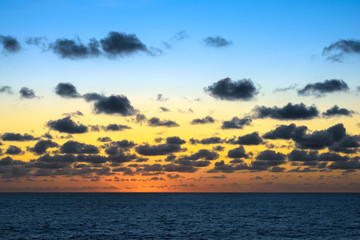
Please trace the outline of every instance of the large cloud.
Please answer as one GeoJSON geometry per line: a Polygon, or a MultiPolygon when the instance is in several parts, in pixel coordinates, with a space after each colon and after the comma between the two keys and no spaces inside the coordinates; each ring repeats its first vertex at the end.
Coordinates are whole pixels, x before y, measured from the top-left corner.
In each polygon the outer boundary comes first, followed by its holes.
{"type": "Polygon", "coordinates": [[[123,95],[112,95],[109,97],[107,97],[103,95],[95,93],[88,93],[83,96],[86,101],[90,102],[94,101],[94,109],[95,113],[100,114],[100,113],[111,114],[118,114],[124,116],[129,116],[133,115],[137,112],[131,104],[127,97],[123,95]]]}
{"type": "Polygon", "coordinates": [[[289,140],[290,139],[294,139],[298,138],[302,136],[306,133],[307,129],[307,127],[305,126],[301,126],[297,127],[295,124],[291,124],[289,125],[281,125],[279,126],[275,129],[268,132],[263,135],[263,138],[268,139],[285,139],[289,140]]]}
{"type": "Polygon", "coordinates": [[[236,80],[234,81],[229,78],[225,78],[214,83],[211,86],[204,88],[205,91],[215,98],[223,100],[232,100],[230,101],[238,100],[247,101],[253,99],[259,92],[252,81],[250,79],[246,79],[236,80]]]}
{"type": "Polygon", "coordinates": [[[56,86],[55,90],[56,94],[62,97],[67,98],[77,98],[81,97],[79,93],[78,93],[76,88],[73,84],[69,83],[60,83],[56,86]]]}
{"type": "Polygon", "coordinates": [[[136,35],[132,34],[128,34],[117,32],[109,32],[108,36],[100,40],[101,46],[104,52],[105,52],[111,56],[122,56],[131,54],[140,51],[147,51],[147,47],[138,39],[136,35]]]}
{"type": "Polygon", "coordinates": [[[232,44],[232,41],[228,40],[225,39],[225,38],[218,36],[214,37],[208,37],[204,39],[204,42],[206,46],[218,48],[224,47],[228,46],[232,44]]]}
{"type": "Polygon", "coordinates": [[[10,36],[6,36],[0,35],[0,43],[2,46],[4,52],[9,53],[14,53],[20,51],[21,47],[20,44],[16,38],[10,36]]]}
{"type": "Polygon", "coordinates": [[[84,133],[88,131],[88,127],[84,125],[79,123],[75,123],[71,118],[72,117],[66,117],[64,118],[52,121],[49,121],[47,124],[48,127],[54,130],[65,133],[73,134],[77,134],[84,133]]]}
{"type": "Polygon", "coordinates": [[[258,106],[254,108],[254,117],[259,118],[271,118],[281,120],[309,120],[319,116],[319,112],[315,106],[311,106],[307,107],[304,103],[296,104],[288,103],[286,106],[282,107],[276,107],[278,106],[272,107],[258,106]]]}
{"type": "Polygon", "coordinates": [[[340,40],[336,42],[323,49],[323,53],[324,55],[328,55],[328,59],[332,61],[336,61],[341,62],[345,54],[360,54],[360,41],[358,40],[340,40]]]}
{"type": "Polygon", "coordinates": [[[315,82],[317,83],[308,84],[302,89],[298,90],[298,95],[305,96],[309,96],[311,95],[319,97],[323,96],[329,93],[340,92],[345,92],[349,90],[347,83],[342,80],[334,79],[330,79],[332,80],[326,80],[323,82],[315,82]]]}

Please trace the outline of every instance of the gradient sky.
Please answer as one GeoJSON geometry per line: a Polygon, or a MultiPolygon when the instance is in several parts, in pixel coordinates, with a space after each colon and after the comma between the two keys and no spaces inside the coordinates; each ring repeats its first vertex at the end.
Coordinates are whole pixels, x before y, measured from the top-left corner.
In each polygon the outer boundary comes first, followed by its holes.
{"type": "Polygon", "coordinates": [[[0,107],[2,111],[0,119],[0,191],[108,191],[133,192],[359,192],[360,146],[359,96],[360,92],[360,35],[357,26],[360,21],[360,1],[243,1],[107,0],[49,1],[2,0],[0,4],[0,107]],[[88,46],[89,41],[95,42],[94,53],[88,46]]]}

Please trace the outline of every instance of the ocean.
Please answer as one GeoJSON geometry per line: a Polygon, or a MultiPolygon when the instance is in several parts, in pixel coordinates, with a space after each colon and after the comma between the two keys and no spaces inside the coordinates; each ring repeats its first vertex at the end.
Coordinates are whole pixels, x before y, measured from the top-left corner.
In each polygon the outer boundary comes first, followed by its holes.
{"type": "Polygon", "coordinates": [[[101,193],[0,193],[0,239],[360,239],[360,194],[310,194],[253,193],[101,193]]]}

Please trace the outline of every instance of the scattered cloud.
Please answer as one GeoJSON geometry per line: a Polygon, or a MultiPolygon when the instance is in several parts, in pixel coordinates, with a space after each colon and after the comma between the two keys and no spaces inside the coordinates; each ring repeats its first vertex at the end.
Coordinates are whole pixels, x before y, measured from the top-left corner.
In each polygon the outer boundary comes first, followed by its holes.
{"type": "Polygon", "coordinates": [[[281,120],[309,120],[318,117],[319,113],[319,112],[315,106],[311,106],[307,107],[304,103],[296,104],[289,103],[285,106],[280,108],[276,106],[272,107],[258,106],[253,109],[255,119],[256,118],[271,118],[281,120]]]}
{"type": "Polygon", "coordinates": [[[26,99],[30,99],[37,98],[36,94],[35,94],[34,90],[30,89],[26,87],[24,87],[20,89],[19,93],[21,98],[26,99]]]}
{"type": "Polygon", "coordinates": [[[240,119],[238,117],[234,117],[229,121],[224,121],[222,124],[221,128],[224,129],[243,129],[244,126],[248,126],[251,125],[252,121],[252,120],[248,118],[244,118],[240,119]]]}
{"type": "Polygon", "coordinates": [[[243,79],[234,81],[229,78],[225,78],[214,83],[210,86],[203,89],[213,97],[217,99],[235,101],[237,100],[246,101],[252,100],[259,92],[259,91],[255,86],[253,82],[249,79],[243,79]]]}
{"type": "Polygon", "coordinates": [[[328,56],[328,60],[336,62],[342,62],[343,59],[345,55],[354,54],[360,54],[360,41],[358,40],[340,40],[338,41],[333,43],[323,49],[323,55],[324,55],[328,56]]]}
{"type": "Polygon", "coordinates": [[[225,47],[231,45],[232,45],[232,41],[228,40],[225,39],[225,38],[218,36],[214,37],[208,37],[204,39],[204,42],[206,46],[218,48],[225,47]]]}
{"type": "Polygon", "coordinates": [[[71,118],[72,117],[66,117],[64,118],[48,122],[47,125],[50,129],[58,131],[64,133],[75,134],[79,134],[84,133],[88,131],[88,127],[84,125],[79,123],[75,123],[71,118]]]}
{"type": "Polygon", "coordinates": [[[312,96],[321,97],[326,95],[327,94],[337,92],[345,92],[349,91],[349,87],[348,87],[347,83],[342,80],[334,79],[330,79],[332,80],[326,80],[322,82],[318,82],[310,84],[308,84],[303,88],[298,90],[298,95],[303,96],[312,96]]]}
{"type": "Polygon", "coordinates": [[[215,122],[214,118],[210,117],[212,116],[207,116],[203,118],[201,118],[193,119],[191,123],[192,124],[194,125],[199,124],[204,124],[213,123],[215,122]]]}
{"type": "Polygon", "coordinates": [[[345,116],[352,117],[352,116],[355,112],[351,110],[345,109],[347,108],[340,108],[336,105],[333,106],[333,107],[329,109],[322,113],[323,117],[334,117],[345,116]]]}
{"type": "Polygon", "coordinates": [[[2,47],[3,51],[3,52],[8,53],[14,53],[20,51],[21,47],[20,44],[17,39],[11,36],[6,36],[0,35],[0,43],[2,47]]]}
{"type": "Polygon", "coordinates": [[[78,98],[82,96],[77,92],[77,91],[76,87],[72,84],[70,83],[59,83],[56,87],[55,89],[55,93],[60,96],[64,98],[78,98]]]}

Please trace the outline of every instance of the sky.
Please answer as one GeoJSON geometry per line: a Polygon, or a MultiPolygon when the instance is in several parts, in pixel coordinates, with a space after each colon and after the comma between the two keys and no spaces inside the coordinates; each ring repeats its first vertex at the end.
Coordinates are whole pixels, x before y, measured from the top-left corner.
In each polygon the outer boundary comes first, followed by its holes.
{"type": "Polygon", "coordinates": [[[358,153],[360,138],[359,102],[360,88],[360,33],[356,27],[360,20],[360,1],[252,1],[102,0],[32,0],[1,0],[0,5],[0,160],[0,192],[261,192],[360,192],[360,157],[358,153]]]}

